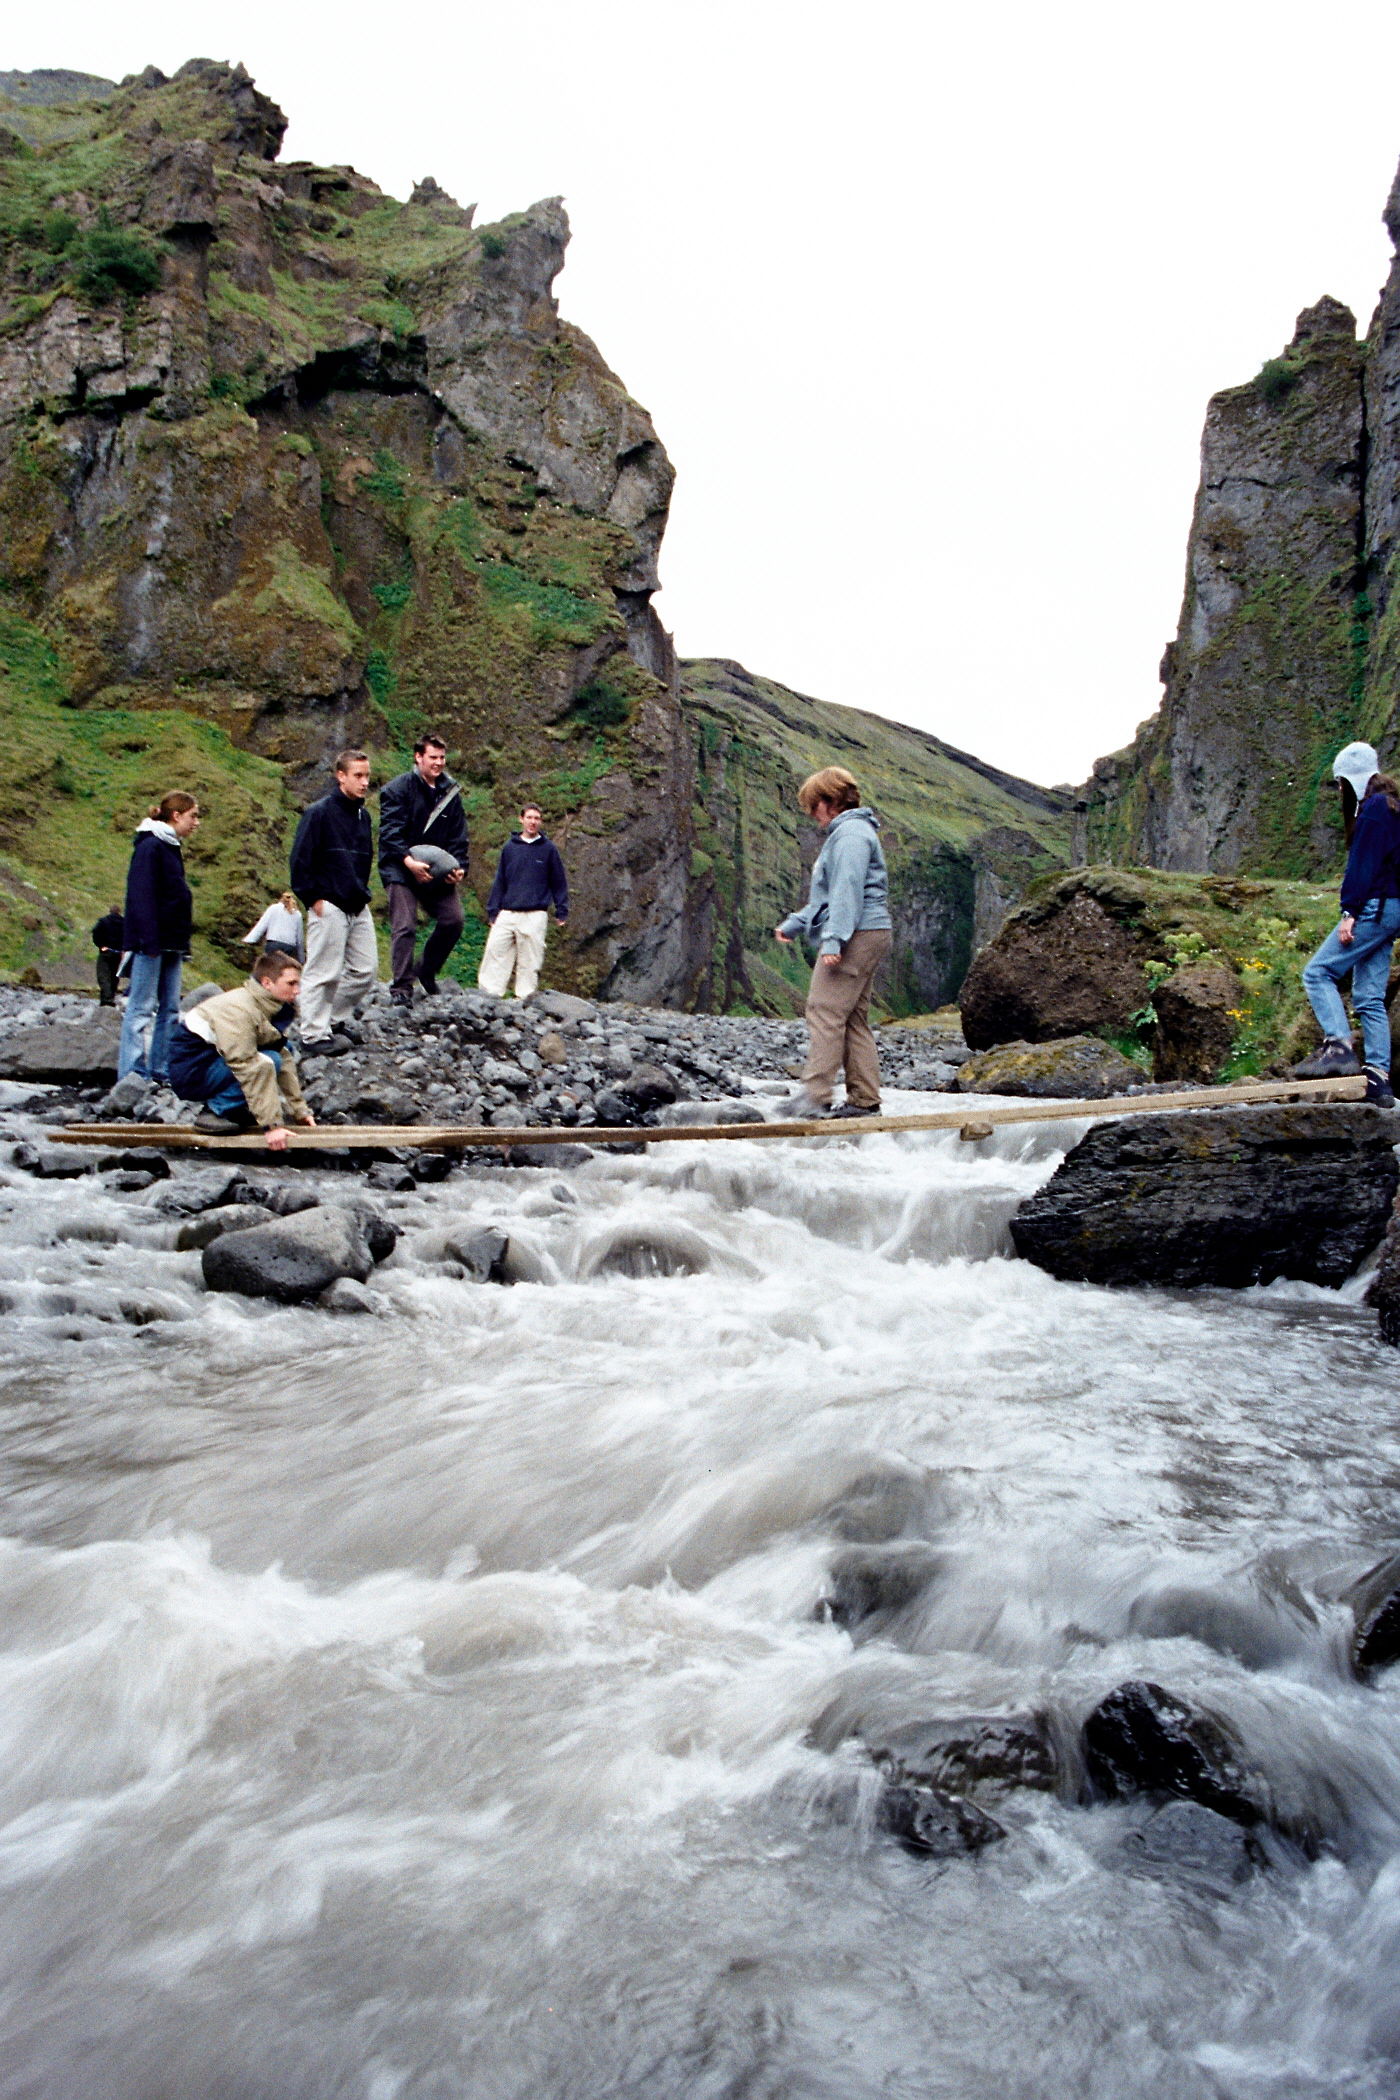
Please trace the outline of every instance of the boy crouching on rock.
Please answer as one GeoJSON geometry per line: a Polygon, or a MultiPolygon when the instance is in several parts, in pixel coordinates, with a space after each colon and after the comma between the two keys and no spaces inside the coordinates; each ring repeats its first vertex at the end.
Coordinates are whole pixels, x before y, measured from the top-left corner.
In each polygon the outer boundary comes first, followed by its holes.
{"type": "Polygon", "coordinates": [[[207,1112],[196,1119],[194,1128],[212,1134],[233,1134],[256,1125],[266,1131],[269,1150],[287,1149],[287,1122],[314,1127],[314,1118],[302,1094],[295,1057],[284,1038],[295,1016],[301,977],[301,963],[281,951],[260,954],[247,984],[203,1001],[184,1015],[172,1032],[170,1047],[170,1081],[180,1098],[205,1102],[207,1112]]]}

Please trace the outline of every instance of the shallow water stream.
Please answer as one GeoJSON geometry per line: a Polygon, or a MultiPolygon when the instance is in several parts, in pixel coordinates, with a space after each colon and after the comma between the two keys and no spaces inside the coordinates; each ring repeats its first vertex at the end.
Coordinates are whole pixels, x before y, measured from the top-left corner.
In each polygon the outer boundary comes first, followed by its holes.
{"type": "Polygon", "coordinates": [[[1170,2100],[1393,2096],[1400,2088],[1400,1684],[1350,1681],[1339,1589],[1400,1533],[1397,1367],[1351,1287],[1169,1296],[1066,1286],[1009,1257],[1006,1220],[1084,1126],[1006,1128],[978,1147],[946,1134],[800,1145],[674,1144],[563,1174],[516,1170],[379,1200],[405,1232],[369,1318],[206,1297],[168,1219],[98,1186],[0,1177],[0,1935],[0,2094],[15,2100],[839,2100],[1170,2100]],[[996,1807],[1010,1835],[974,1860],[920,1861],[878,1831],[860,1733],[933,1715],[1046,1711],[1069,1742],[1087,1709],[1126,1677],[1148,1677],[1229,1717],[1279,1799],[1327,1833],[1316,1862],[1281,1856],[1237,1885],[1132,1871],[1127,1842],[1147,1811],[1020,1792],[996,1807]],[[893,1637],[862,1638],[820,1615],[833,1556],[854,1539],[927,1538],[941,1576],[893,1637]],[[462,1217],[508,1229],[533,1280],[502,1289],[446,1279],[429,1258],[442,1227],[462,1217]],[[1217,1594],[1252,1631],[1247,1656],[1167,1629],[1152,1601],[1180,1588],[1217,1594]]]}

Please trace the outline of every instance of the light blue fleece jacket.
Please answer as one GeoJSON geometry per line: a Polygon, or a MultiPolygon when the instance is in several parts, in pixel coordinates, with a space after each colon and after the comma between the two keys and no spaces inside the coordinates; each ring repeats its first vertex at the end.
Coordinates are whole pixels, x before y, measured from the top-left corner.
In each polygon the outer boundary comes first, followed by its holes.
{"type": "Polygon", "coordinates": [[[890,929],[887,869],[879,837],[879,822],[870,807],[862,806],[839,813],[830,824],[813,870],[807,906],[782,921],[782,933],[819,943],[819,953],[840,953],[853,933],[862,930],[890,929]]]}

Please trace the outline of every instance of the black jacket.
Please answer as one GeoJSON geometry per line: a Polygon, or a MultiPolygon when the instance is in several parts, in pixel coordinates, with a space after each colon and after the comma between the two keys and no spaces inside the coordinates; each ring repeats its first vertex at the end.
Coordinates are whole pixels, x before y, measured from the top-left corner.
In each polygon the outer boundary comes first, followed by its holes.
{"type": "Polygon", "coordinates": [[[323,899],[349,915],[358,914],[369,902],[369,885],[373,861],[373,827],[365,802],[344,795],[338,786],[306,809],[296,831],[290,859],[290,886],[306,908],[323,899]]]}
{"type": "Polygon", "coordinates": [[[1355,916],[1374,898],[1388,899],[1400,895],[1400,816],[1392,809],[1388,796],[1382,791],[1372,791],[1359,808],[1341,891],[1342,911],[1355,916]]]}
{"type": "Polygon", "coordinates": [[[124,923],[122,915],[116,912],[109,912],[101,917],[93,926],[91,936],[93,943],[99,950],[108,949],[120,952],[124,945],[124,923]]]}
{"type": "Polygon", "coordinates": [[[185,878],[182,854],[179,846],[144,828],[137,832],[129,868],[123,919],[126,948],[131,952],[149,955],[188,952],[193,930],[193,896],[185,878]]]}
{"type": "Polygon", "coordinates": [[[547,910],[552,902],[559,922],[565,921],[568,911],[568,887],[562,860],[555,845],[541,834],[534,843],[529,843],[517,832],[503,846],[486,908],[486,916],[492,921],[502,909],[520,912],[547,910]]]}
{"type": "Polygon", "coordinates": [[[468,849],[468,828],[460,794],[452,795],[457,784],[445,770],[435,785],[429,786],[415,767],[384,784],[380,796],[379,872],[386,887],[395,883],[416,886],[402,863],[415,844],[430,843],[454,855],[465,867],[468,849]],[[448,796],[453,796],[429,831],[427,824],[432,813],[448,796]]]}

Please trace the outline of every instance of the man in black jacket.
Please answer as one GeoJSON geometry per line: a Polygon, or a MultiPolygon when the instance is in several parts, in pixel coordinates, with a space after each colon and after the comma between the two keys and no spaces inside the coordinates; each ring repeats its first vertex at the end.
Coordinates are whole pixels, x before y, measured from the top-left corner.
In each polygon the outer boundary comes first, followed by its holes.
{"type": "Polygon", "coordinates": [[[396,1005],[411,1005],[415,980],[414,951],[420,909],[436,921],[416,971],[416,980],[427,995],[436,992],[438,975],[462,935],[464,920],[460,886],[465,878],[468,834],[460,787],[446,771],[446,746],[439,736],[427,732],[415,743],[413,768],[385,784],[380,797],[379,869],[389,903],[392,972],[391,997],[396,1005]],[[457,862],[455,869],[437,876],[411,849],[425,844],[440,849],[457,862]]]}
{"type": "Polygon", "coordinates": [[[91,935],[96,951],[96,971],[100,1004],[114,1007],[116,1000],[119,968],[124,942],[124,924],[121,910],[114,906],[94,924],[91,935]]]}
{"type": "Polygon", "coordinates": [[[334,762],[336,784],[331,793],[306,808],[298,827],[291,854],[291,887],[307,909],[307,958],[300,999],[303,1047],[311,1051],[329,1044],[334,1021],[345,1017],[369,991],[377,975],[377,942],[368,898],[373,857],[373,828],[365,804],[370,778],[370,762],[364,751],[343,750],[334,762]]]}

